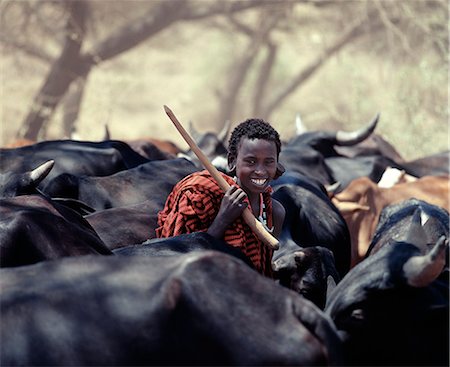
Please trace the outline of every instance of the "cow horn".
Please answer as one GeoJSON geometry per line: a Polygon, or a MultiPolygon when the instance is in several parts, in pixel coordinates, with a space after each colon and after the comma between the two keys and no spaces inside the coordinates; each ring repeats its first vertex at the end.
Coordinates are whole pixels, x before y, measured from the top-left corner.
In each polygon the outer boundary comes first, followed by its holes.
{"type": "Polygon", "coordinates": [[[304,125],[299,113],[297,113],[296,116],[295,120],[296,130],[296,135],[300,135],[306,133],[307,131],[307,129],[305,125],[304,125]]]}
{"type": "Polygon", "coordinates": [[[294,254],[294,259],[296,264],[299,265],[300,265],[302,261],[306,258],[306,254],[302,251],[295,251],[294,254]]]}
{"type": "Polygon", "coordinates": [[[106,122],[104,125],[104,132],[103,141],[111,140],[111,136],[108,125],[106,122]]]}
{"type": "Polygon", "coordinates": [[[340,181],[336,181],[334,184],[326,185],[325,186],[326,192],[327,190],[328,197],[330,197],[330,198],[334,196],[337,190],[341,187],[341,183],[340,181]]]}
{"type": "Polygon", "coordinates": [[[201,137],[201,134],[195,128],[192,122],[193,121],[189,121],[189,125],[188,123],[189,129],[189,133],[192,137],[194,141],[198,143],[201,137]]]}
{"type": "Polygon", "coordinates": [[[336,144],[342,146],[351,146],[360,143],[366,139],[372,134],[375,129],[379,119],[379,112],[372,121],[365,127],[353,132],[338,131],[336,134],[336,144]]]}
{"type": "Polygon", "coordinates": [[[226,142],[228,136],[231,125],[231,124],[230,120],[226,120],[224,125],[222,129],[218,134],[217,136],[219,140],[220,141],[225,144],[226,144],[227,140],[226,142]]]}
{"type": "Polygon", "coordinates": [[[445,265],[446,255],[446,250],[448,246],[448,240],[445,236],[441,236],[429,253],[424,255],[416,256],[411,257],[403,266],[403,271],[407,280],[408,284],[414,287],[425,287],[435,280],[441,273],[445,265]]]}
{"type": "Polygon", "coordinates": [[[29,172],[29,177],[31,182],[35,184],[38,184],[46,177],[53,167],[55,162],[54,160],[50,160],[42,164],[33,170],[29,172]]]}

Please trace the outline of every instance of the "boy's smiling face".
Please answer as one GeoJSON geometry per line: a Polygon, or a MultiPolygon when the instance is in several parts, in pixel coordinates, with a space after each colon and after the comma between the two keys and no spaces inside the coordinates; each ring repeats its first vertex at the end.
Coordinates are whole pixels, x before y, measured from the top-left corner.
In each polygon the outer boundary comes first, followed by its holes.
{"type": "Polygon", "coordinates": [[[231,158],[230,163],[236,167],[236,174],[239,186],[248,194],[258,194],[265,191],[271,181],[275,176],[277,168],[277,148],[275,142],[262,139],[250,139],[243,136],[239,143],[237,153],[237,157],[231,158]]]}

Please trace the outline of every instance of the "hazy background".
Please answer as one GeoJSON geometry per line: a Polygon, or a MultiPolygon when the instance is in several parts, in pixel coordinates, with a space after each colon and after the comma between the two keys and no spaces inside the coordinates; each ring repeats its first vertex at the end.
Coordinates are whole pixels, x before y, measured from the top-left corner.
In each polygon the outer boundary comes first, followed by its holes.
{"type": "Polygon", "coordinates": [[[283,140],[288,140],[295,135],[295,115],[299,112],[308,130],[351,130],[361,127],[379,112],[381,117],[376,131],[395,146],[405,159],[412,159],[449,149],[448,88],[448,2],[444,0],[276,1],[215,1],[209,0],[125,1],[97,0],[87,1],[83,18],[85,29],[79,55],[81,61],[90,56],[89,70],[76,75],[81,64],[75,56],[54,68],[70,36],[67,32],[71,11],[67,2],[51,1],[3,0],[0,5],[1,19],[1,147],[23,134],[25,121],[31,122],[33,100],[47,104],[38,140],[67,138],[73,129],[81,140],[101,140],[106,122],[114,139],[127,139],[147,137],[172,140],[182,148],[187,148],[162,109],[167,104],[182,123],[192,122],[198,131],[219,131],[227,118],[236,123],[253,116],[266,118],[280,133],[283,140]],[[57,81],[48,88],[45,103],[37,96],[53,71],[57,81]],[[136,30],[145,26],[146,33],[136,42],[136,30]],[[64,74],[71,80],[66,87],[58,83],[64,74]]]}

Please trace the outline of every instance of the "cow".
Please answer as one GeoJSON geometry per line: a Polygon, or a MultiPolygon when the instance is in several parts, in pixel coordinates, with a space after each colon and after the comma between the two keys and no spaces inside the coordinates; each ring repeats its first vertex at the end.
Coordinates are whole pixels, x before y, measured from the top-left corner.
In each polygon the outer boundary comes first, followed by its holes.
{"type": "Polygon", "coordinates": [[[141,138],[143,139],[125,140],[125,141],[131,148],[141,155],[149,160],[155,160],[174,159],[181,150],[175,144],[168,141],[164,141],[155,139],[147,138],[141,138]]]}
{"type": "Polygon", "coordinates": [[[140,155],[123,142],[114,140],[109,141],[95,142],[67,140],[56,140],[52,141],[44,141],[31,145],[13,149],[0,149],[0,173],[13,172],[25,172],[31,170],[49,160],[54,160],[55,164],[52,170],[46,178],[41,183],[39,187],[45,190],[45,184],[53,178],[63,173],[67,173],[75,175],[103,176],[108,175],[124,170],[135,167],[141,164],[148,162],[148,160],[140,155]]]}
{"type": "Polygon", "coordinates": [[[96,210],[101,210],[137,204],[150,199],[155,200],[159,205],[161,211],[168,195],[176,183],[184,177],[198,170],[190,161],[182,158],[175,159],[151,161],[133,168],[107,176],[96,177],[88,176],[78,176],[67,173],[57,176],[46,185],[44,192],[51,197],[62,197],[80,200],[96,210]]]}
{"type": "Polygon", "coordinates": [[[69,256],[77,256],[89,254],[111,255],[112,253],[101,240],[94,230],[82,216],[66,206],[53,201],[41,195],[22,195],[14,197],[0,199],[0,267],[11,267],[32,264],[37,262],[69,256]]]}
{"type": "Polygon", "coordinates": [[[155,230],[157,227],[157,215],[164,205],[161,201],[164,198],[156,198],[154,199],[149,199],[137,204],[121,207],[107,209],[98,211],[88,214],[84,217],[94,229],[98,235],[107,247],[112,250],[135,244],[139,244],[145,241],[156,237],[155,230]]]}
{"type": "Polygon", "coordinates": [[[235,257],[241,260],[251,268],[254,269],[254,266],[250,259],[239,249],[231,246],[223,240],[217,239],[205,232],[195,232],[164,238],[153,238],[137,244],[118,248],[113,250],[114,254],[125,256],[175,256],[195,251],[205,251],[210,250],[222,252],[235,257]]]}
{"type": "Polygon", "coordinates": [[[2,365],[246,365],[260,366],[265,365],[289,366],[334,365],[340,363],[341,344],[332,321],[310,302],[257,273],[234,257],[215,251],[201,251],[175,256],[87,256],[65,259],[17,268],[0,270],[0,308],[2,324],[1,330],[0,361],[2,365]]]}
{"type": "Polygon", "coordinates": [[[350,268],[350,237],[347,226],[342,216],[329,198],[324,186],[318,181],[306,176],[293,172],[288,171],[271,184],[274,190],[273,198],[281,202],[287,212],[280,237],[280,243],[284,237],[290,238],[301,247],[318,246],[328,247],[334,255],[337,270],[341,276],[345,275],[350,268]]]}
{"type": "Polygon", "coordinates": [[[343,191],[352,181],[360,177],[367,177],[373,182],[379,182],[387,168],[388,167],[392,167],[398,169],[402,169],[402,165],[386,157],[379,155],[374,155],[372,156],[359,156],[351,158],[335,156],[337,157],[330,157],[325,159],[325,164],[329,169],[335,182],[341,183],[337,191],[338,192],[343,191]]]}
{"type": "MultiPolygon", "coordinates": [[[[226,121],[220,132],[216,134],[212,132],[200,133],[195,129],[192,123],[189,124],[189,131],[192,138],[199,148],[214,166],[223,172],[227,172],[228,170],[226,157],[228,152],[227,147],[227,139],[231,125],[231,121],[226,121]]],[[[191,160],[199,169],[204,168],[194,152],[190,149],[177,155],[180,157],[184,157],[191,160]]]]}
{"type": "Polygon", "coordinates": [[[332,171],[325,162],[326,158],[335,157],[340,157],[339,153],[335,149],[336,146],[351,146],[359,143],[369,137],[373,132],[379,120],[379,115],[375,115],[377,116],[365,127],[353,132],[338,131],[334,132],[318,131],[308,132],[298,135],[282,146],[279,160],[287,170],[293,171],[313,178],[325,185],[332,184],[337,181],[334,177],[332,171]]]}
{"type": "Polygon", "coordinates": [[[36,143],[36,141],[34,140],[24,138],[20,138],[6,144],[1,148],[16,148],[31,145],[36,143]]]}
{"type": "Polygon", "coordinates": [[[344,365],[362,365],[449,366],[449,293],[448,266],[445,266],[445,260],[448,255],[449,216],[446,210],[419,200],[413,199],[385,208],[371,246],[372,250],[364,260],[351,269],[328,296],[325,311],[334,321],[344,345],[344,365]]]}
{"type": "Polygon", "coordinates": [[[279,249],[275,251],[272,260],[274,274],[280,284],[293,290],[315,303],[320,308],[324,308],[327,291],[349,270],[350,262],[350,237],[344,220],[327,196],[325,189],[318,181],[294,172],[288,171],[272,183],[274,191],[273,198],[279,201],[285,208],[286,214],[279,240],[279,249]]]}
{"type": "Polygon", "coordinates": [[[420,177],[431,175],[432,176],[450,175],[450,151],[445,151],[423,157],[408,161],[402,164],[403,169],[409,174],[413,176],[420,177]]]}
{"type": "Polygon", "coordinates": [[[43,194],[38,188],[38,186],[43,179],[47,176],[54,166],[54,160],[50,160],[25,172],[10,172],[0,173],[0,197],[2,198],[13,197],[25,194],[43,194]]]}
{"type": "Polygon", "coordinates": [[[336,146],[335,148],[339,155],[350,158],[358,157],[363,156],[382,156],[387,158],[393,161],[400,163],[404,162],[405,160],[395,147],[391,144],[379,134],[372,134],[364,140],[355,145],[349,146],[336,146]]]}
{"type": "Polygon", "coordinates": [[[417,177],[407,174],[406,171],[391,167],[387,167],[384,172],[377,184],[380,188],[389,188],[399,183],[412,182],[417,181],[417,177]]]}
{"type": "Polygon", "coordinates": [[[425,176],[413,182],[400,183],[390,188],[382,188],[366,177],[361,177],[352,181],[342,192],[336,194],[332,197],[332,201],[342,214],[350,231],[352,252],[351,257],[351,265],[352,267],[362,260],[366,253],[378,222],[378,219],[383,208],[390,204],[396,203],[411,198],[417,198],[450,210],[449,197],[449,189],[450,181],[449,176],[425,176]]]}

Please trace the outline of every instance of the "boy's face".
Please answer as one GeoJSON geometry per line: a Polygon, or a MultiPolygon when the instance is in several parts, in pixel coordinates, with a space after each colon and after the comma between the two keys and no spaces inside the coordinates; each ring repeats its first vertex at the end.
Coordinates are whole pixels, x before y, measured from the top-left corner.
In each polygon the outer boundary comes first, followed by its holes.
{"type": "Polygon", "coordinates": [[[277,168],[277,151],[275,142],[262,139],[250,139],[243,137],[239,144],[237,152],[237,157],[231,159],[231,163],[236,166],[236,175],[238,179],[238,183],[247,194],[264,192],[270,182],[275,176],[277,168]]]}

